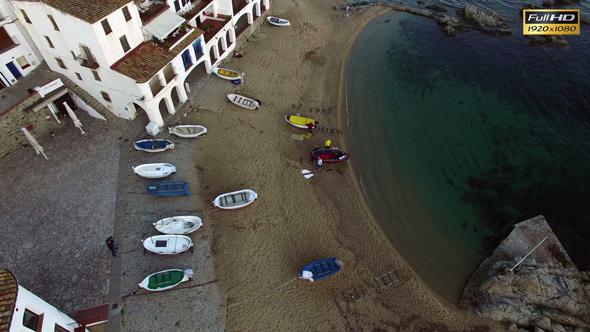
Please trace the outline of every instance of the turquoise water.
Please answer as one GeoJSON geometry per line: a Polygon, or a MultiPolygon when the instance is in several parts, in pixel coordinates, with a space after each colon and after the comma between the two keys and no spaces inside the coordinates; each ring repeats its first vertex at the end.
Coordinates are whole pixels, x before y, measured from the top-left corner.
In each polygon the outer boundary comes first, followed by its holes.
{"type": "MultiPolygon", "coordinates": [[[[352,158],[369,201],[392,242],[423,281],[447,300],[457,302],[466,281],[477,266],[511,230],[513,224],[540,214],[544,215],[580,270],[590,268],[590,245],[583,240],[590,235],[590,129],[590,28],[583,26],[580,36],[564,36],[571,46],[531,47],[522,35],[522,25],[518,18],[520,4],[484,2],[477,7],[498,11],[510,22],[514,36],[496,37],[474,31],[454,37],[447,37],[433,20],[405,13],[392,12],[373,20],[359,36],[350,54],[345,86],[349,121],[352,158]]],[[[449,6],[457,9],[463,6],[463,2],[446,2],[449,6]]],[[[583,2],[582,13],[590,11],[583,2]]]]}

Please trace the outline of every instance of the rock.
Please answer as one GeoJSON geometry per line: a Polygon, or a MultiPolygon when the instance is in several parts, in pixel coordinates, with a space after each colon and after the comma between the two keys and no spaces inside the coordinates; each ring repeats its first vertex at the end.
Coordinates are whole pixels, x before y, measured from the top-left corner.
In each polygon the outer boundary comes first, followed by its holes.
{"type": "Polygon", "coordinates": [[[425,7],[425,8],[433,10],[437,12],[447,12],[447,9],[437,4],[433,4],[435,5],[430,5],[425,7]]]}
{"type": "MultiPolygon", "coordinates": [[[[590,325],[585,323],[588,302],[586,286],[581,284],[582,275],[577,269],[542,216],[539,216],[517,224],[510,234],[498,247],[491,256],[482,262],[467,284],[459,304],[462,308],[474,310],[479,316],[510,324],[529,331],[533,328],[537,328],[541,331],[572,331],[577,327],[590,332],[590,325]],[[505,271],[515,265],[514,260],[523,257],[544,238],[542,234],[548,234],[547,240],[525,259],[513,272],[508,273],[505,271]]],[[[530,40],[530,45],[567,42],[558,36],[537,37],[533,36],[524,36],[530,40]]],[[[492,33],[498,34],[498,30],[478,23],[476,29],[492,29],[492,33]]]]}
{"type": "Polygon", "coordinates": [[[417,1],[417,4],[422,5],[426,3],[423,1],[419,1],[421,0],[417,1]]]}
{"type": "Polygon", "coordinates": [[[581,17],[580,20],[581,22],[586,24],[590,24],[590,18],[586,17],[581,17]]]}
{"type": "Polygon", "coordinates": [[[535,327],[533,331],[534,332],[546,332],[544,330],[538,327],[535,327]]]}
{"type": "Polygon", "coordinates": [[[449,36],[456,36],[456,31],[453,27],[449,26],[447,26],[442,30],[449,36]]]}
{"type": "Polygon", "coordinates": [[[531,325],[535,327],[535,331],[537,329],[541,330],[550,331],[551,329],[551,322],[549,318],[544,316],[540,316],[540,317],[536,319],[531,321],[531,325]]]}
{"type": "Polygon", "coordinates": [[[518,331],[518,327],[517,325],[513,323],[514,324],[510,324],[508,327],[508,331],[518,331]]]}
{"type": "Polygon", "coordinates": [[[504,21],[503,17],[499,14],[495,12],[491,12],[490,14],[489,12],[489,16],[490,16],[495,19],[500,21],[504,21]]]}
{"type": "Polygon", "coordinates": [[[544,0],[542,4],[542,7],[547,8],[549,8],[553,6],[553,1],[551,0],[544,0]]]}
{"type": "Polygon", "coordinates": [[[590,279],[588,275],[588,272],[584,271],[579,272],[581,273],[582,281],[586,283],[589,283],[590,281],[590,279]]]}
{"type": "Polygon", "coordinates": [[[571,0],[556,0],[556,3],[561,4],[573,4],[573,1],[571,0]]]}
{"type": "Polygon", "coordinates": [[[567,332],[567,331],[562,325],[558,323],[554,323],[553,325],[552,323],[552,330],[550,331],[557,332],[567,332]]]}

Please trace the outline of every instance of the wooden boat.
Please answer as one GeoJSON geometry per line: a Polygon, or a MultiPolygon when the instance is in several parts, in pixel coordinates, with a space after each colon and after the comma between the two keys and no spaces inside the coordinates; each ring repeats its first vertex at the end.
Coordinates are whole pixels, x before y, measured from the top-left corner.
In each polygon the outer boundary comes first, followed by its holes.
{"type": "Polygon", "coordinates": [[[315,126],[317,122],[315,119],[303,117],[296,115],[287,115],[289,116],[285,116],[285,120],[290,124],[296,127],[304,129],[308,129],[307,124],[311,122],[315,126]]]}
{"type": "Polygon", "coordinates": [[[161,152],[170,149],[174,149],[174,143],[171,141],[163,139],[146,139],[135,142],[135,149],[148,152],[161,152]]]}
{"type": "Polygon", "coordinates": [[[180,126],[169,127],[168,129],[170,134],[173,135],[185,138],[195,138],[203,136],[207,134],[207,130],[204,126],[196,125],[178,125],[180,126]]]}
{"type": "Polygon", "coordinates": [[[304,267],[300,273],[299,278],[306,279],[312,281],[322,279],[330,276],[340,271],[343,263],[335,258],[327,258],[329,259],[320,260],[309,264],[304,267]]]}
{"type": "Polygon", "coordinates": [[[221,68],[213,68],[212,71],[218,76],[223,79],[234,81],[235,80],[240,80],[242,75],[238,72],[232,70],[221,68]]]}
{"type": "Polygon", "coordinates": [[[193,272],[190,268],[184,271],[179,269],[170,269],[154,273],[145,278],[142,282],[138,283],[138,286],[145,289],[149,291],[162,291],[170,289],[176,286],[181,283],[189,280],[192,278],[193,272]]]}
{"type": "Polygon", "coordinates": [[[159,196],[167,196],[186,195],[190,194],[187,181],[163,181],[159,182],[155,182],[151,183],[147,186],[147,192],[159,196]]]}
{"type": "Polygon", "coordinates": [[[238,191],[232,192],[220,195],[213,201],[214,206],[223,209],[236,209],[244,207],[254,202],[257,198],[257,193],[249,189],[246,189],[238,191]]]}
{"type": "Polygon", "coordinates": [[[347,160],[351,155],[339,149],[322,149],[311,152],[311,156],[316,159],[321,158],[324,163],[334,163],[343,161],[347,160]]]}
{"type": "Polygon", "coordinates": [[[291,25],[290,24],[290,22],[288,20],[275,17],[271,16],[268,16],[267,19],[268,22],[273,25],[282,27],[291,25]]]}
{"type": "Polygon", "coordinates": [[[260,107],[260,101],[248,98],[240,95],[234,94],[228,94],[227,96],[230,101],[235,104],[241,107],[243,107],[252,110],[259,109],[260,107]]]}
{"type": "Polygon", "coordinates": [[[142,241],[145,249],[154,253],[168,255],[181,253],[188,250],[193,247],[193,242],[191,238],[185,235],[157,235],[148,238],[142,241]]]}
{"type": "Polygon", "coordinates": [[[159,220],[153,224],[158,231],[165,234],[188,234],[195,231],[203,226],[202,219],[196,216],[176,216],[174,217],[164,218],[159,220]]]}
{"type": "Polygon", "coordinates": [[[144,164],[133,167],[134,173],[142,177],[147,178],[162,178],[170,175],[176,173],[176,169],[173,165],[166,163],[155,163],[151,164],[144,164]]]}

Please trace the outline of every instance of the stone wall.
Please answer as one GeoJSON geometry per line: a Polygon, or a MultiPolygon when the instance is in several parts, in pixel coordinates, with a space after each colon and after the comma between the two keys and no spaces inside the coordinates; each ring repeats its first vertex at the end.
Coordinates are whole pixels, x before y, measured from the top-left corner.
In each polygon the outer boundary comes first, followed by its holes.
{"type": "Polygon", "coordinates": [[[30,131],[40,144],[43,146],[42,138],[46,137],[52,131],[58,128],[60,125],[55,119],[47,107],[37,112],[30,110],[24,110],[42,98],[36,91],[11,108],[0,114],[0,140],[2,143],[0,146],[0,160],[18,148],[29,144],[21,129],[23,127],[31,126],[34,128],[30,131]]]}

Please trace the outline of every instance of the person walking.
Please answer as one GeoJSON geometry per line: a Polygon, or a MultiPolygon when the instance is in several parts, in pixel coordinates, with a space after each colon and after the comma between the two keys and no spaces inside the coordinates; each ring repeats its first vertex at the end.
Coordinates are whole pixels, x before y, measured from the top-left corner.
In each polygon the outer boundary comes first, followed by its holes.
{"type": "Polygon", "coordinates": [[[325,143],[325,149],[330,149],[332,142],[331,140],[327,140],[325,143]]]}
{"type": "Polygon", "coordinates": [[[321,167],[323,163],[323,161],[321,157],[318,157],[318,170],[321,170],[321,167]]]}
{"type": "Polygon", "coordinates": [[[117,248],[115,244],[114,238],[111,236],[105,241],[109,250],[111,250],[113,258],[114,257],[116,257],[116,254],[117,248]]]}

